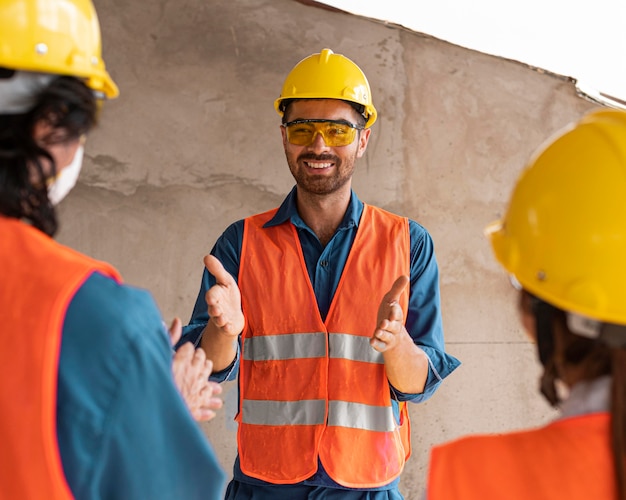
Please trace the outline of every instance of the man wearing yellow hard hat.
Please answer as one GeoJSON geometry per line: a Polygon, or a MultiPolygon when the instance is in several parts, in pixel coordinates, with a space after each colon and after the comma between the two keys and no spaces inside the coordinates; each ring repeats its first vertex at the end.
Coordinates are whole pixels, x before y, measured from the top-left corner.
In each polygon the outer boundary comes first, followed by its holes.
{"type": "Polygon", "coordinates": [[[504,218],[486,229],[495,256],[520,291],[519,302],[522,324],[537,346],[538,357],[543,369],[540,388],[549,403],[560,408],[561,417],[544,427],[506,434],[473,436],[435,447],[432,452],[427,495],[428,500],[461,500],[540,499],[549,500],[626,499],[626,266],[623,259],[626,254],[626,113],[618,110],[599,110],[590,113],[552,139],[536,153],[518,180],[504,218]]]}
{"type": "Polygon", "coordinates": [[[274,107],[282,118],[280,132],[287,162],[296,184],[279,208],[238,221],[227,228],[205,260],[205,268],[194,312],[182,338],[196,341],[214,362],[214,381],[239,379],[238,454],[226,499],[402,499],[398,481],[411,452],[408,402],[425,402],[460,362],[445,352],[441,317],[438,271],[432,238],[421,224],[359,201],[351,186],[358,159],[364,155],[377,117],[368,81],[360,68],[346,57],[327,49],[299,61],[287,76],[274,107]]]}
{"type": "Polygon", "coordinates": [[[117,96],[118,90],[102,62],[98,17],[90,0],[0,0],[0,334],[3,346],[0,352],[0,498],[13,500],[72,499],[219,499],[223,494],[225,476],[209,444],[194,418],[205,419],[213,404],[210,398],[212,386],[205,382],[193,387],[203,389],[210,399],[193,397],[188,408],[180,392],[191,399],[183,374],[209,375],[211,368],[204,356],[195,356],[191,345],[178,353],[172,367],[172,346],[156,304],[148,292],[125,285],[112,265],[97,261],[53,241],[58,224],[55,207],[74,186],[80,171],[85,139],[95,124],[100,100],[117,96]]]}

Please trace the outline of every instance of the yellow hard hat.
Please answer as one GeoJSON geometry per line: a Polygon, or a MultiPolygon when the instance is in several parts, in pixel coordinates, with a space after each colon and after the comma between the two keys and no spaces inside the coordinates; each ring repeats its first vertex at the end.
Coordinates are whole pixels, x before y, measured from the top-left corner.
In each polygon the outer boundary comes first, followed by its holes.
{"type": "Polygon", "coordinates": [[[559,308],[605,322],[626,325],[626,112],[615,110],[592,111],[552,139],[535,154],[517,181],[504,218],[489,225],[485,230],[497,260],[529,292],[559,308]]]}
{"type": "Polygon", "coordinates": [[[17,70],[73,76],[84,79],[87,86],[109,98],[115,98],[119,93],[118,88],[106,70],[104,62],[101,57],[101,39],[99,23],[95,9],[90,0],[0,0],[0,67],[17,70]]]}
{"type": "Polygon", "coordinates": [[[353,102],[363,106],[366,119],[365,128],[369,128],[376,120],[377,113],[372,101],[370,87],[365,75],[357,65],[345,56],[338,54],[334,54],[332,50],[326,48],[319,53],[314,54],[300,61],[291,71],[286,78],[280,96],[274,103],[276,111],[283,116],[282,101],[290,99],[338,99],[353,102]]]}

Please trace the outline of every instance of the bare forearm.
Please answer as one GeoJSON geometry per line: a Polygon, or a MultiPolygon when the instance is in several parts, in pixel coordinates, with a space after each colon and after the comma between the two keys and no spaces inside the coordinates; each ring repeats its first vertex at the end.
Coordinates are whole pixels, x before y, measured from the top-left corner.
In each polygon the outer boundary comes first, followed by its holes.
{"type": "Polygon", "coordinates": [[[428,358],[424,351],[415,344],[406,330],[402,335],[402,339],[394,348],[383,352],[385,367],[388,379],[392,386],[403,393],[414,394],[423,393],[427,379],[429,367],[428,358]]]}
{"type": "Polygon", "coordinates": [[[219,328],[213,322],[209,321],[203,332],[200,347],[205,351],[207,359],[210,359],[213,363],[213,372],[218,372],[223,370],[229,366],[235,358],[237,351],[237,336],[229,335],[222,333],[219,328]]]}

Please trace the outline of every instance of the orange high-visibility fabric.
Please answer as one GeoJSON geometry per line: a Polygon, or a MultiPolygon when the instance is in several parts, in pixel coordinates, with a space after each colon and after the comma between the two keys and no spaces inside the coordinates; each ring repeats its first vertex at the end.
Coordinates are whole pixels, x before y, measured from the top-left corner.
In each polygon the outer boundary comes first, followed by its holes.
{"type": "Polygon", "coordinates": [[[427,500],[563,500],[586,500],[595,499],[610,500],[616,498],[616,480],[610,442],[610,415],[606,413],[597,413],[557,420],[542,428],[500,435],[471,436],[432,448],[427,500]]]}
{"type": "Polygon", "coordinates": [[[73,498],[65,479],[59,453],[56,432],[57,378],[61,336],[66,309],[76,291],[95,269],[120,281],[117,272],[107,264],[95,261],[58,243],[39,231],[17,220],[0,216],[0,324],[3,346],[0,350],[0,364],[3,374],[0,378],[0,463],[0,498],[27,500],[64,500],[73,498]]]}
{"type": "MultiPolygon", "coordinates": [[[[409,419],[405,404],[401,404],[401,428],[385,432],[327,425],[329,402],[358,403],[391,412],[390,390],[382,358],[378,363],[329,356],[329,338],[337,333],[349,338],[360,337],[366,344],[376,328],[377,313],[382,297],[399,275],[410,275],[410,243],[408,220],[365,204],[357,233],[325,322],[321,319],[296,230],[291,224],[262,228],[276,214],[274,210],[246,219],[239,276],[246,327],[243,333],[244,346],[239,372],[240,402],[238,441],[241,470],[247,475],[277,484],[287,484],[302,481],[316,472],[319,456],[329,476],[339,484],[353,488],[377,487],[387,484],[399,476],[410,453],[409,419]],[[310,425],[262,425],[246,423],[242,417],[252,401],[305,401],[322,401],[325,406],[325,421],[310,425]],[[289,334],[314,334],[321,332],[325,341],[325,355],[287,359],[255,360],[246,359],[246,339],[289,334]]],[[[401,297],[400,304],[406,314],[408,303],[408,287],[401,297]]]]}

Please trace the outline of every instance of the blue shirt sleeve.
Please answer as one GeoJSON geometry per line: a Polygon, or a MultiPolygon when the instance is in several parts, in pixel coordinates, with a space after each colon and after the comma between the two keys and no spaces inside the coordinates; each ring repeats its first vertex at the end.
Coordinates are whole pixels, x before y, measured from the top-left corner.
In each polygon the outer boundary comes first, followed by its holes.
{"type": "Polygon", "coordinates": [[[225,476],[206,437],[192,417],[174,383],[171,370],[172,352],[167,333],[156,305],[148,292],[117,283],[95,272],[75,294],[67,310],[63,330],[58,378],[57,432],[61,459],[69,486],[76,498],[120,499],[125,498],[155,498],[166,500],[223,498],[225,476]]]}
{"type": "MultiPolygon", "coordinates": [[[[225,269],[232,275],[236,282],[238,281],[239,265],[240,254],[243,237],[244,221],[239,220],[228,227],[216,242],[211,252],[221,262],[225,269]]],[[[209,288],[215,284],[215,278],[204,267],[200,287],[189,323],[183,327],[182,336],[177,344],[176,348],[187,342],[193,342],[195,346],[199,345],[202,333],[209,319],[205,295],[209,288]]],[[[209,379],[219,383],[236,379],[239,365],[240,344],[238,344],[236,356],[230,366],[219,372],[212,373],[209,379]]]]}
{"type": "Polygon", "coordinates": [[[460,361],[445,352],[443,328],[442,322],[438,265],[436,259],[433,240],[425,228],[415,221],[409,220],[411,247],[411,260],[410,291],[408,311],[405,326],[416,344],[428,355],[430,367],[424,392],[420,394],[405,394],[394,389],[395,394],[399,401],[423,402],[432,396],[444,378],[460,365],[460,361]]]}

